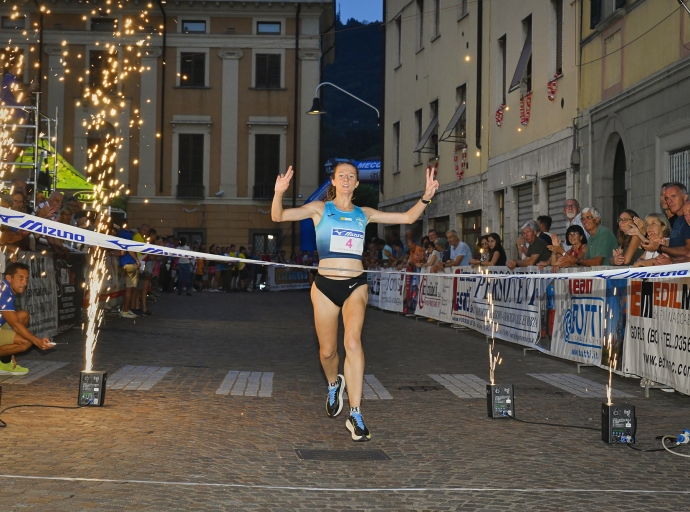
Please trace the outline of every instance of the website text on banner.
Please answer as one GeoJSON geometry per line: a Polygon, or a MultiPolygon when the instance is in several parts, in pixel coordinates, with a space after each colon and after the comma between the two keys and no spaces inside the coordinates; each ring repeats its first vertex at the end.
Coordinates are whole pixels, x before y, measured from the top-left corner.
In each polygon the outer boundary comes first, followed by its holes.
{"type": "Polygon", "coordinates": [[[628,323],[625,333],[625,341],[623,355],[623,366],[626,372],[642,376],[656,382],[668,385],[681,392],[690,394],[690,278],[670,281],[630,281],[628,300],[628,323]]]}
{"type": "MultiPolygon", "coordinates": [[[[86,230],[26,214],[22,214],[0,206],[0,223],[15,228],[53,237],[67,241],[71,241],[113,250],[124,250],[140,253],[176,257],[186,257],[229,262],[236,262],[240,261],[254,265],[264,265],[282,267],[313,269],[312,267],[300,265],[258,261],[163,247],[144,243],[135,242],[109,235],[86,230]]],[[[585,272],[584,277],[607,279],[652,279],[690,276],[690,262],[657,267],[635,268],[585,272]]],[[[548,273],[540,277],[551,279],[566,279],[568,274],[548,273]]],[[[516,279],[521,274],[497,274],[496,278],[516,279]]],[[[432,273],[417,273],[415,276],[436,275],[432,273]]],[[[481,276],[480,272],[472,275],[481,276]]],[[[365,270],[363,272],[379,272],[365,270]]]]}

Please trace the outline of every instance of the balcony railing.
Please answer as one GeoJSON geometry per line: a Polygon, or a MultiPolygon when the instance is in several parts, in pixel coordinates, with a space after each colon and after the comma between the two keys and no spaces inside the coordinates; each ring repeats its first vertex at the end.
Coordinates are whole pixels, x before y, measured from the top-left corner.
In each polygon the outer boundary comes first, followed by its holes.
{"type": "Polygon", "coordinates": [[[274,195],[275,185],[271,184],[272,185],[255,185],[253,188],[253,199],[272,199],[274,195]]]}
{"type": "Polygon", "coordinates": [[[205,196],[205,189],[204,185],[200,184],[177,184],[177,193],[176,197],[179,199],[203,199],[205,196]]]}

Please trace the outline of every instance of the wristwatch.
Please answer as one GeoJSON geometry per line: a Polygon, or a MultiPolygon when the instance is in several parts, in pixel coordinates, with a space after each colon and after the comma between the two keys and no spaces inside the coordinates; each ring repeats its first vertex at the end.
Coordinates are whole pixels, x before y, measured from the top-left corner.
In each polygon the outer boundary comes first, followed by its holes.
{"type": "Polygon", "coordinates": [[[431,203],[433,201],[430,199],[427,200],[422,196],[420,199],[423,204],[427,205],[431,203]]]}
{"type": "Polygon", "coordinates": [[[577,266],[581,266],[581,258],[578,258],[577,261],[577,266]]]}

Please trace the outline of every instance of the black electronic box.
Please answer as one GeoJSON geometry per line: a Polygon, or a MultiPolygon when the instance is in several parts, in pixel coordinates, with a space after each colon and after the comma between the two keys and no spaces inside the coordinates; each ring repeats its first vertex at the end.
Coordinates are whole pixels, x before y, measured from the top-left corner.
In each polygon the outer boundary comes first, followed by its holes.
{"type": "Polygon", "coordinates": [[[508,385],[501,385],[497,384],[493,385],[486,385],[487,397],[487,413],[490,418],[503,418],[514,417],[515,412],[514,405],[514,387],[512,384],[508,385]]]}
{"type": "Polygon", "coordinates": [[[103,406],[105,399],[107,372],[93,371],[82,371],[80,374],[80,380],[78,402],[78,406],[103,406]]]}
{"type": "Polygon", "coordinates": [[[614,405],[602,404],[602,421],[601,426],[602,440],[609,444],[634,443],[636,432],[636,424],[635,407],[631,405],[614,405]]]}

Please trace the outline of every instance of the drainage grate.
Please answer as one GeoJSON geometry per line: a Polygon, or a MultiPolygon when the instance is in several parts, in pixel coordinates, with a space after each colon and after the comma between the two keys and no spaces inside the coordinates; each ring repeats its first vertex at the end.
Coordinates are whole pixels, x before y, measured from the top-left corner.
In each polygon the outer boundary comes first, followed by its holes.
{"type": "Polygon", "coordinates": [[[387,454],[381,450],[321,450],[299,449],[294,449],[299,459],[304,460],[335,461],[357,461],[380,460],[392,460],[387,454]]]}

